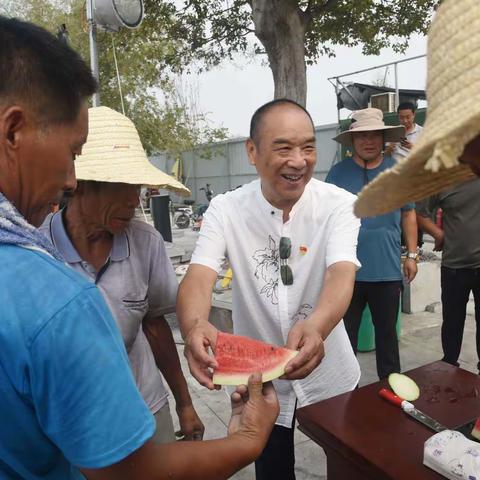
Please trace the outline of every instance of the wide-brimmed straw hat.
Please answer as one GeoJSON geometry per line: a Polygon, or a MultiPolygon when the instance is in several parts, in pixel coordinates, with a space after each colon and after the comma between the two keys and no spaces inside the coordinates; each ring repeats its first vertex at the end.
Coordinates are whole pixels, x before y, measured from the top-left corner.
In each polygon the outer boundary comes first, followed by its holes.
{"type": "Polygon", "coordinates": [[[101,182],[124,183],[170,189],[184,196],[190,195],[190,191],[183,184],[154,166],[149,161],[143,148],[137,131],[132,121],[125,116],[105,106],[89,108],[89,131],[87,141],[82,149],[82,153],[75,161],[76,176],[78,180],[88,180],[101,182]]]}
{"type": "Polygon", "coordinates": [[[352,133],[370,131],[384,131],[384,142],[397,142],[405,136],[405,128],[403,125],[393,126],[386,126],[383,120],[383,114],[381,110],[374,108],[367,108],[353,112],[351,118],[352,121],[348,130],[342,132],[332,139],[346,146],[352,146],[352,133]]]}
{"type": "Polygon", "coordinates": [[[445,0],[439,8],[428,35],[427,76],[427,89],[428,111],[423,131],[408,156],[392,169],[381,174],[361,192],[355,206],[355,213],[361,217],[381,214],[397,208],[410,201],[417,201],[443,190],[452,185],[475,177],[468,165],[459,164],[458,160],[467,144],[480,134],[480,0],[445,0]]]}

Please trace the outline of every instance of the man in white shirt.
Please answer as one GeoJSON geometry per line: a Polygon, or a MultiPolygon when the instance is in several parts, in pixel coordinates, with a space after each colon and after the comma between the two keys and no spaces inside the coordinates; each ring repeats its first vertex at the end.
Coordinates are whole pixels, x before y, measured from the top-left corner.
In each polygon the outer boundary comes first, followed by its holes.
{"type": "Polygon", "coordinates": [[[410,102],[404,102],[399,104],[397,111],[400,124],[404,126],[406,131],[406,134],[404,139],[397,143],[391,143],[386,147],[385,154],[390,155],[398,162],[408,156],[413,145],[416,141],[422,130],[422,127],[415,122],[415,116],[416,108],[414,104],[410,102]]]}
{"type": "MultiPolygon", "coordinates": [[[[386,156],[390,156],[397,162],[406,158],[409,154],[414,144],[421,133],[423,128],[415,122],[416,106],[410,102],[401,102],[397,108],[397,112],[400,124],[404,126],[406,131],[405,136],[400,142],[392,143],[387,144],[384,152],[386,156]]],[[[417,230],[417,243],[420,248],[423,246],[423,232],[419,227],[417,230]]],[[[406,246],[406,241],[402,231],[401,242],[402,246],[406,246]]],[[[417,214],[417,224],[419,221],[419,217],[417,214]]]]}
{"type": "Polygon", "coordinates": [[[213,199],[205,215],[197,244],[188,272],[180,286],[177,304],[177,314],[186,344],[186,354],[192,374],[205,387],[214,389],[210,369],[216,365],[214,358],[208,354],[209,347],[215,349],[217,330],[208,322],[212,290],[223,262],[227,257],[233,272],[233,332],[301,351],[288,365],[283,379],[275,382],[281,408],[277,423],[266,447],[256,464],[256,479],[295,479],[293,429],[296,405],[303,406],[353,389],[359,380],[360,370],[341,319],[349,304],[352,294],[356,269],[360,266],[356,257],[357,238],[360,224],[351,211],[355,196],[340,188],[312,179],[316,158],[315,132],[310,115],[304,108],[290,100],[280,99],[265,104],[256,111],[252,118],[249,138],[246,143],[249,160],[257,169],[260,179],[213,199]]]}

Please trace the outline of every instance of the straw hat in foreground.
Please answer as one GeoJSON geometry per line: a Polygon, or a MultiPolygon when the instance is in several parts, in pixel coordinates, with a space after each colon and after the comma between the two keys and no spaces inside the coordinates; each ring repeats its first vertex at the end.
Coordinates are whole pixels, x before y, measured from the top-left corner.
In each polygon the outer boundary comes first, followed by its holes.
{"type": "Polygon", "coordinates": [[[182,184],[150,163],[143,148],[137,131],[132,121],[125,116],[105,106],[89,108],[89,131],[87,141],[82,149],[82,153],[75,162],[76,175],[78,180],[88,180],[101,182],[124,183],[169,189],[185,196],[190,195],[190,191],[182,184]]]}
{"type": "Polygon", "coordinates": [[[355,206],[356,216],[363,217],[377,215],[396,209],[410,201],[417,201],[436,193],[452,185],[474,177],[470,167],[459,163],[458,159],[462,154],[466,145],[480,134],[480,0],[444,0],[438,11],[428,34],[427,84],[428,115],[423,131],[407,157],[390,170],[382,173],[361,192],[355,206]]]}
{"type": "Polygon", "coordinates": [[[383,114],[381,110],[374,108],[365,108],[352,113],[352,120],[348,130],[342,132],[332,139],[346,146],[352,146],[352,133],[370,131],[383,131],[385,142],[399,142],[405,135],[405,128],[403,125],[393,126],[386,126],[383,120],[383,114]]]}

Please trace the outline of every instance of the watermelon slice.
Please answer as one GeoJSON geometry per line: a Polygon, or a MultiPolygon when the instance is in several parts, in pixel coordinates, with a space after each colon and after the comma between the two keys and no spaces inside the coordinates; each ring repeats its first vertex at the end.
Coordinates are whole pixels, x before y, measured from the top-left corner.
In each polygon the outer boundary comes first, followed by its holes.
{"type": "Polygon", "coordinates": [[[269,344],[256,340],[247,337],[218,332],[217,340],[215,350],[215,358],[218,364],[213,376],[213,383],[217,385],[236,385],[247,384],[249,376],[255,372],[262,372],[262,381],[266,382],[277,378],[284,374],[286,364],[299,352],[269,344]]]}
{"type": "Polygon", "coordinates": [[[480,418],[478,418],[475,423],[475,424],[471,433],[472,436],[477,439],[480,440],[480,418]]]}
{"type": "Polygon", "coordinates": [[[420,395],[420,390],[418,386],[411,378],[406,375],[398,373],[391,373],[388,377],[388,382],[395,394],[401,398],[410,402],[414,401],[418,399],[420,395]]]}

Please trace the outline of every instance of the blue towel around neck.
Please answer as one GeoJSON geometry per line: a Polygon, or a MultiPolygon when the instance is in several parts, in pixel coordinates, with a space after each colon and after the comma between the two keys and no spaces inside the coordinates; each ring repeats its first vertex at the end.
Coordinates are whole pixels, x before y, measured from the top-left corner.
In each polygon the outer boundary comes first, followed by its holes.
{"type": "Polygon", "coordinates": [[[61,255],[57,250],[37,228],[32,225],[22,216],[11,202],[7,200],[5,196],[0,191],[0,244],[8,244],[21,246],[29,248],[37,248],[45,251],[56,259],[62,261],[64,260],[61,255]]]}

